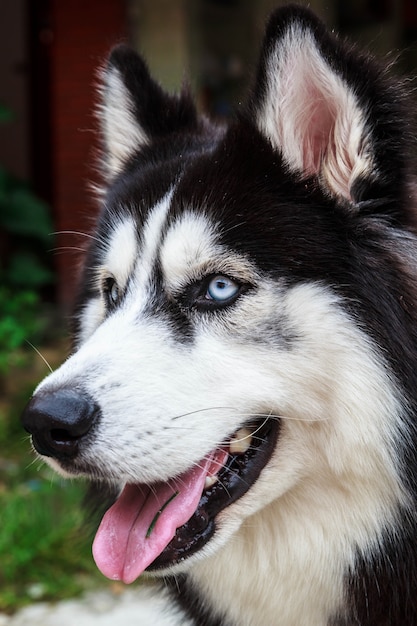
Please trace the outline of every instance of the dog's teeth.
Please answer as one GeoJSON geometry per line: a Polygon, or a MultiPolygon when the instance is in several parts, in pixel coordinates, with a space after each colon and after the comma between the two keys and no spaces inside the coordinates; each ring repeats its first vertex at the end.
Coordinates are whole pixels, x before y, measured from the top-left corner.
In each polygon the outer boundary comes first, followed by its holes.
{"type": "Polygon", "coordinates": [[[211,487],[217,482],[218,482],[218,477],[215,475],[207,475],[205,479],[205,481],[204,488],[207,489],[211,487]]]}
{"type": "Polygon", "coordinates": [[[229,450],[231,454],[244,454],[248,450],[251,445],[252,439],[252,435],[251,431],[247,428],[240,428],[234,435],[231,439],[229,446],[229,450]]]}

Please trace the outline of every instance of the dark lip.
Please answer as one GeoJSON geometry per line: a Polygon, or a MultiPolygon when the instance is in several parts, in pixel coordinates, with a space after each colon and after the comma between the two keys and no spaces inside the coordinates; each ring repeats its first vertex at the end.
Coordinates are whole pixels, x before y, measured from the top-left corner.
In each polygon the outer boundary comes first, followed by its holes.
{"type": "Polygon", "coordinates": [[[260,422],[251,422],[250,427],[252,431],[256,431],[250,448],[243,454],[230,454],[225,465],[218,474],[218,481],[212,486],[204,491],[197,508],[195,512],[188,522],[176,530],[175,536],[168,545],[146,570],[155,571],[168,568],[183,561],[197,552],[209,541],[216,531],[216,519],[218,514],[245,494],[257,480],[261,472],[270,459],[278,439],[280,427],[280,420],[275,417],[266,419],[260,422]]]}

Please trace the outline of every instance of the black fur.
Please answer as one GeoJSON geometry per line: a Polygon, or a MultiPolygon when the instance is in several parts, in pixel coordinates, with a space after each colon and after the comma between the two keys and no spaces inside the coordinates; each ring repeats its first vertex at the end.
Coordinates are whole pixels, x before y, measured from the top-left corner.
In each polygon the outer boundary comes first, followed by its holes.
{"type": "Polygon", "coordinates": [[[407,197],[408,191],[406,184],[410,173],[410,158],[411,148],[414,143],[413,127],[409,112],[413,102],[399,80],[393,80],[386,67],[380,64],[373,58],[331,33],[317,17],[300,6],[290,5],[279,10],[272,16],[267,28],[254,90],[250,106],[252,113],[257,107],[257,100],[262,98],[265,93],[267,55],[276,40],[285,33],[289,25],[296,20],[313,32],[318,46],[329,65],[353,88],[363,110],[369,112],[368,127],[372,135],[376,158],[376,167],[380,173],[378,182],[368,179],[356,181],[354,200],[357,204],[362,202],[377,201],[361,208],[361,212],[371,214],[382,213],[392,220],[408,224],[411,216],[411,222],[415,224],[415,218],[409,214],[407,197]],[[382,197],[385,201],[380,204],[382,197]]]}
{"type": "MultiPolygon", "coordinates": [[[[77,306],[77,320],[86,298],[96,295],[96,286],[89,281],[90,268],[100,264],[101,242],[106,240],[114,213],[121,210],[134,217],[139,237],[147,211],[175,185],[168,225],[188,208],[205,214],[217,224],[222,224],[220,243],[248,257],[265,275],[286,286],[312,281],[325,285],[340,296],[348,312],[376,345],[403,402],[408,431],[396,448],[397,465],[410,499],[408,509],[398,509],[396,531],[387,530],[364,555],[358,549],[355,567],[346,572],[345,605],[338,615],[331,616],[327,626],[417,626],[417,292],[415,227],[417,214],[412,196],[412,118],[407,114],[408,101],[400,82],[392,79],[378,63],[328,32],[316,17],[302,7],[287,7],[274,13],[268,25],[257,74],[247,102],[227,129],[199,117],[187,92],[178,97],[166,95],[150,76],[143,60],[125,47],[116,48],[109,60],[110,67],[117,68],[133,100],[135,117],[150,140],[129,158],[122,173],[115,178],[106,192],[103,211],[98,221],[97,237],[88,254],[77,306]],[[359,176],[352,187],[350,200],[334,196],[318,177],[291,170],[271,141],[259,129],[255,120],[267,94],[268,60],[272,49],[294,21],[311,32],[324,59],[354,92],[364,117],[373,152],[373,172],[359,176]]],[[[169,588],[196,626],[230,626],[225,616],[216,614],[216,607],[209,607],[185,575],[166,580],[169,588]]],[[[154,278],[155,294],[148,312],[168,318],[177,338],[185,343],[193,341],[193,325],[187,307],[165,297],[161,275],[154,278]]],[[[275,332],[288,349],[295,349],[297,338],[283,320],[277,318],[275,332]]]]}

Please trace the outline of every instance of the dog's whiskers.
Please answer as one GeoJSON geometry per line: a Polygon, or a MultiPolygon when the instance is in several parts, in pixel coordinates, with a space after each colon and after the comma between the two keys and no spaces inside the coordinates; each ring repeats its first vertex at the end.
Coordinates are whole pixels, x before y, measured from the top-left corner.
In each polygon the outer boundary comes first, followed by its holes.
{"type": "Polygon", "coordinates": [[[171,418],[171,422],[172,421],[193,415],[203,412],[213,411],[218,410],[222,410],[229,411],[233,410],[233,407],[225,406],[213,406],[215,407],[210,407],[202,408],[190,411],[185,413],[179,414],[171,418]]]}
{"type": "MultiPolygon", "coordinates": [[[[312,423],[326,421],[330,418],[326,416],[322,417],[312,417],[290,416],[271,412],[267,413],[251,413],[253,412],[243,413],[239,412],[238,417],[242,419],[242,421],[252,418],[266,418],[262,425],[268,420],[277,420],[294,421],[312,423]]],[[[194,410],[184,413],[176,415],[171,418],[171,421],[174,421],[204,412],[216,411],[220,411],[236,412],[236,408],[229,406],[214,406],[194,410]]]]}
{"type": "Polygon", "coordinates": [[[101,242],[100,238],[91,234],[80,231],[70,230],[63,230],[61,231],[56,231],[51,233],[51,235],[57,236],[58,235],[72,235],[84,237],[98,242],[100,243],[101,242]]]}
{"type": "Polygon", "coordinates": [[[86,249],[81,247],[73,246],[59,246],[61,247],[52,248],[51,250],[54,254],[58,254],[63,253],[70,251],[75,252],[80,252],[85,253],[86,249]]]}
{"type": "Polygon", "coordinates": [[[47,360],[37,348],[28,340],[26,340],[26,343],[35,351],[45,364],[48,368],[51,373],[53,372],[53,369],[47,360]]]}

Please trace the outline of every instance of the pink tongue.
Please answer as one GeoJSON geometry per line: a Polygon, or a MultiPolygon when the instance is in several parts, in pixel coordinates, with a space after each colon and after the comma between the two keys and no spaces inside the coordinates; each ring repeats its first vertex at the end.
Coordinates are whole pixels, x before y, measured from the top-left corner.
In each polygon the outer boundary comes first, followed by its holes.
{"type": "Polygon", "coordinates": [[[176,529],[187,522],[195,512],[203,490],[206,476],[216,473],[225,460],[226,452],[218,450],[200,463],[200,467],[195,467],[179,477],[168,482],[147,486],[126,485],[117,501],[106,513],[97,532],[93,545],[93,555],[96,563],[101,572],[110,579],[123,581],[128,584],[134,581],[156,558],[174,537],[176,529]]]}

